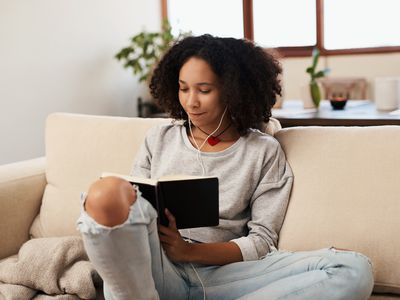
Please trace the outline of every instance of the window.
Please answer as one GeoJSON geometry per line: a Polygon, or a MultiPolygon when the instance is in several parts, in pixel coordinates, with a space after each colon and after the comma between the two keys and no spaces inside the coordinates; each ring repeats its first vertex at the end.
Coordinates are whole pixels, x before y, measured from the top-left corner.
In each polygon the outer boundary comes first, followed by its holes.
{"type": "Polygon", "coordinates": [[[274,0],[253,0],[254,36],[254,41],[260,45],[267,47],[285,47],[312,46],[316,44],[316,3],[312,0],[282,0],[278,1],[274,0]]]}
{"type": "Polygon", "coordinates": [[[400,10],[400,0],[261,0],[162,0],[163,17],[169,17],[175,35],[179,30],[187,31],[191,30],[195,35],[206,33],[221,36],[245,37],[265,47],[274,47],[285,56],[310,56],[313,47],[318,47],[323,55],[362,53],[395,52],[400,51],[400,19],[396,16],[400,10]]]}
{"type": "Polygon", "coordinates": [[[243,19],[242,4],[242,0],[194,0],[168,0],[168,17],[174,35],[178,35],[180,31],[183,32],[187,32],[191,31],[195,35],[200,35],[206,33],[218,36],[242,38],[244,34],[242,22],[237,21],[243,19]],[[229,13],[221,14],[228,6],[229,8],[229,13]]]}
{"type": "Polygon", "coordinates": [[[400,10],[400,4],[398,0],[324,0],[324,42],[325,48],[329,50],[338,49],[347,49],[365,47],[372,47],[393,46],[400,45],[400,19],[398,15],[400,10]]]}

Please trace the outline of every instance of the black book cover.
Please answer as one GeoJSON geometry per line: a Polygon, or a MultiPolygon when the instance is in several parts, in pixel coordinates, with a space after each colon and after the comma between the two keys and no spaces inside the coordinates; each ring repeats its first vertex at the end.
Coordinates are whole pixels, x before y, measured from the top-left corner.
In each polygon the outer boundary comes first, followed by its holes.
{"type": "Polygon", "coordinates": [[[214,226],[219,225],[219,186],[217,177],[204,177],[188,176],[170,177],[162,178],[158,181],[147,179],[110,173],[103,173],[102,177],[109,176],[116,176],[127,180],[133,184],[138,185],[143,197],[151,203],[154,208],[158,211],[159,221],[163,226],[168,226],[168,220],[164,212],[166,207],[175,216],[177,228],[179,229],[214,226]]]}

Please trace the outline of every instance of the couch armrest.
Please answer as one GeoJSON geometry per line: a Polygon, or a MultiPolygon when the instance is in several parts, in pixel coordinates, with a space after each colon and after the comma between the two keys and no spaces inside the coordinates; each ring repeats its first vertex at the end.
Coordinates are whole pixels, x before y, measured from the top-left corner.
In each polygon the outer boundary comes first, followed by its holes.
{"type": "Polygon", "coordinates": [[[0,166],[0,259],[16,253],[21,245],[29,239],[29,229],[40,208],[42,198],[46,184],[45,169],[45,157],[14,163],[0,166]]]}

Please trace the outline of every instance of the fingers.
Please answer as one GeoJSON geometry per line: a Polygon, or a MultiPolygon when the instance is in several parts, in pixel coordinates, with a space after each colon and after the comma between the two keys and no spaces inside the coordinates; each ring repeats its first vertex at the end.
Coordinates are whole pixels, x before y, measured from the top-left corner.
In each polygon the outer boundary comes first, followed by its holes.
{"type": "Polygon", "coordinates": [[[158,228],[159,233],[161,233],[168,236],[173,236],[177,235],[177,231],[170,228],[171,227],[166,227],[162,225],[159,225],[158,228]]]}
{"type": "Polygon", "coordinates": [[[171,228],[160,225],[159,224],[158,231],[159,239],[162,244],[173,245],[177,243],[181,238],[181,237],[178,231],[171,229],[171,228]]]}
{"type": "Polygon", "coordinates": [[[167,216],[169,222],[169,226],[168,227],[172,229],[177,230],[176,224],[176,220],[174,216],[170,213],[170,212],[166,207],[165,211],[165,215],[167,216]]]}
{"type": "Polygon", "coordinates": [[[169,222],[169,223],[168,227],[161,225],[158,226],[158,230],[160,242],[163,244],[172,245],[176,244],[181,238],[179,232],[176,227],[176,221],[174,216],[170,213],[168,209],[165,209],[165,215],[166,215],[169,222]]]}
{"type": "Polygon", "coordinates": [[[170,239],[172,238],[170,236],[160,235],[159,234],[159,239],[161,243],[161,244],[165,245],[163,244],[169,245],[173,245],[174,239],[170,239]]]}

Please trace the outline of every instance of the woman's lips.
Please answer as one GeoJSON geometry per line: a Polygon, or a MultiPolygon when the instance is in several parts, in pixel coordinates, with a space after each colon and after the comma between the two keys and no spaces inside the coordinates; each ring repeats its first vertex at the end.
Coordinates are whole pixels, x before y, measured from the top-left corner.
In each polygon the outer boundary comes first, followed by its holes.
{"type": "Polygon", "coordinates": [[[192,119],[193,118],[197,118],[203,115],[204,113],[205,112],[201,113],[189,113],[190,118],[192,119]]]}

